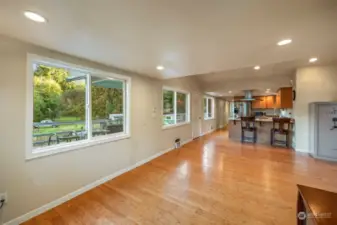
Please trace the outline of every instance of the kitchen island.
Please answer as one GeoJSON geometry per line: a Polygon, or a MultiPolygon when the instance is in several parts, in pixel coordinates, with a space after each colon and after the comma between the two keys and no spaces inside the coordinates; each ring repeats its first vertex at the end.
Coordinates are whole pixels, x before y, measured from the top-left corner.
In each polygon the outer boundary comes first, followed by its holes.
{"type": "MultiPolygon", "coordinates": [[[[273,127],[273,121],[271,117],[267,118],[256,118],[255,121],[255,125],[257,129],[257,143],[261,144],[270,145],[271,135],[271,130],[273,127]]],[[[229,118],[228,131],[229,139],[236,141],[241,141],[241,122],[240,118],[229,118]]],[[[293,146],[292,142],[294,133],[293,132],[294,126],[294,122],[292,119],[291,125],[292,123],[290,130],[290,141],[289,146],[293,146]]],[[[285,135],[275,134],[275,139],[285,141],[286,138],[285,135]]],[[[254,133],[250,132],[245,132],[245,136],[252,137],[254,133]]]]}

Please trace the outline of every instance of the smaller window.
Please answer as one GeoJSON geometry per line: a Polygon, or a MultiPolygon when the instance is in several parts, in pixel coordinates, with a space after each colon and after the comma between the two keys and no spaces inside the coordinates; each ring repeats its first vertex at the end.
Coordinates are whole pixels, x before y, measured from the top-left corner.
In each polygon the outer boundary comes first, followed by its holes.
{"type": "Polygon", "coordinates": [[[204,97],[204,119],[206,120],[210,119],[214,119],[214,98],[208,97],[204,97]]]}
{"type": "Polygon", "coordinates": [[[189,123],[189,93],[182,91],[176,91],[172,89],[167,88],[163,88],[163,126],[165,127],[182,124],[189,123]]]}

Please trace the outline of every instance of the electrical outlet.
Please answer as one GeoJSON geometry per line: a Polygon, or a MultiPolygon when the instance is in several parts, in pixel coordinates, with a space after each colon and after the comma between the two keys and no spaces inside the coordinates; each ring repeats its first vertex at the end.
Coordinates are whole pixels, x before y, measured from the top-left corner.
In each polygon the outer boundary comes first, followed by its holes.
{"type": "Polygon", "coordinates": [[[3,193],[0,193],[0,200],[5,200],[5,203],[9,202],[8,201],[8,199],[7,192],[3,193]]]}

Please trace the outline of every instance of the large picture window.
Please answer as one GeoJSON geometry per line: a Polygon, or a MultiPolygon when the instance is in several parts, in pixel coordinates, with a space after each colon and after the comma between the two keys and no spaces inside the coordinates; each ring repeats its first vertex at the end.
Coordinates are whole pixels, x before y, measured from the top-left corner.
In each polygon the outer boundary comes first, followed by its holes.
{"type": "Polygon", "coordinates": [[[214,119],[214,98],[210,97],[204,97],[204,119],[206,120],[210,119],[214,119]]]}
{"type": "Polygon", "coordinates": [[[190,122],[189,117],[189,108],[190,102],[189,104],[190,98],[189,93],[182,91],[178,91],[173,89],[167,88],[163,88],[163,127],[168,127],[176,125],[188,123],[190,122]]]}
{"type": "Polygon", "coordinates": [[[90,145],[104,141],[114,140],[129,136],[127,103],[130,78],[105,72],[95,71],[48,60],[34,56],[30,56],[28,62],[29,70],[31,78],[28,85],[29,95],[33,97],[27,101],[33,107],[29,107],[28,115],[29,115],[28,125],[31,134],[28,140],[29,145],[28,152],[31,158],[37,155],[43,155],[60,151],[68,150],[85,145],[90,145]]]}

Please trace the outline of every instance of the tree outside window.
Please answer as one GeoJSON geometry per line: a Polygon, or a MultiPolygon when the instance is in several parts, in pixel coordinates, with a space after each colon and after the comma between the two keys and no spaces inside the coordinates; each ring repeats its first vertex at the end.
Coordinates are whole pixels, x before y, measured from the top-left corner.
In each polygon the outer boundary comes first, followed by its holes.
{"type": "Polygon", "coordinates": [[[99,136],[122,132],[124,131],[124,91],[125,93],[124,81],[96,76],[77,70],[61,68],[35,63],[33,67],[34,72],[33,79],[33,147],[35,148],[85,140],[89,138],[99,136]],[[89,136],[88,133],[89,126],[91,131],[89,136]],[[91,115],[91,121],[89,121],[89,115],[91,115]],[[89,86],[87,81],[91,81],[89,86]],[[90,92],[91,99],[88,98],[90,92]],[[88,107],[90,101],[91,108],[88,107]]]}
{"type": "Polygon", "coordinates": [[[189,122],[189,94],[187,93],[177,91],[163,88],[163,126],[167,126],[184,123],[189,122]]]}

